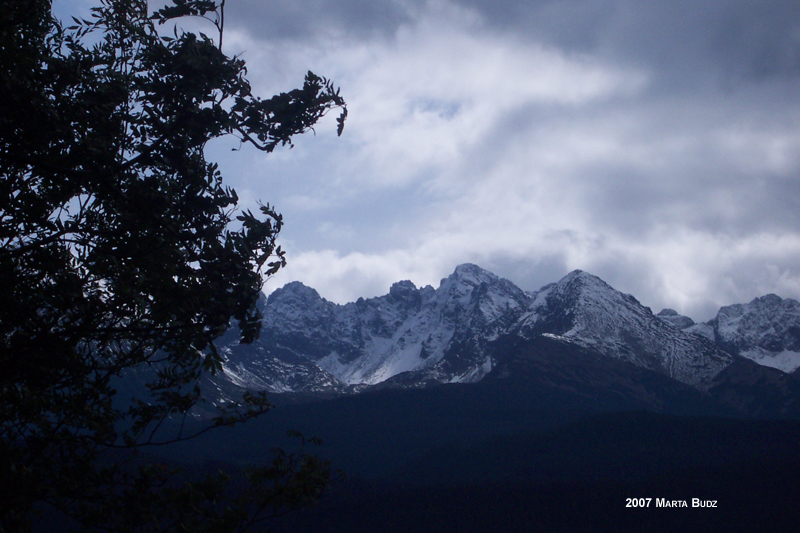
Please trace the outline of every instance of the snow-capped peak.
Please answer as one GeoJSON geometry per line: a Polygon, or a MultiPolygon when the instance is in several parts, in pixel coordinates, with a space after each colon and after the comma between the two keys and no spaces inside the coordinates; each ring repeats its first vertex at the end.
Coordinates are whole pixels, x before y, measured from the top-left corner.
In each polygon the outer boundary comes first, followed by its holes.
{"type": "Polygon", "coordinates": [[[625,360],[638,366],[661,372],[687,384],[706,386],[714,376],[730,363],[731,357],[715,347],[712,341],[685,333],[653,315],[652,311],[630,295],[619,292],[597,277],[576,269],[555,284],[547,287],[538,293],[530,310],[521,321],[520,330],[526,336],[549,333],[575,339],[609,356],[625,360]]]}
{"type": "Polygon", "coordinates": [[[800,367],[800,303],[791,299],[783,299],[773,293],[752,300],[749,304],[738,304],[722,307],[715,318],[710,322],[716,339],[719,344],[732,353],[744,356],[766,366],[777,368],[786,372],[791,372],[800,367]]]}
{"type": "Polygon", "coordinates": [[[462,282],[470,284],[474,286],[484,282],[493,282],[501,278],[494,274],[472,263],[465,263],[457,266],[452,274],[447,279],[457,279],[462,282]]]}
{"type": "Polygon", "coordinates": [[[492,369],[497,351],[491,351],[492,343],[504,336],[529,338],[549,334],[704,389],[734,358],[729,352],[742,354],[766,365],[788,370],[800,367],[800,303],[770,294],[746,304],[723,308],[713,323],[691,325],[691,319],[666,308],[657,316],[630,295],[619,292],[598,277],[578,269],[533,293],[526,293],[513,283],[473,264],[461,264],[437,287],[418,288],[408,279],[392,284],[386,295],[341,305],[323,299],[317,291],[298,282],[289,283],[258,303],[265,319],[260,338],[252,346],[227,345],[227,366],[240,382],[269,383],[272,390],[316,390],[317,386],[339,389],[380,383],[406,372],[395,381],[406,384],[421,380],[450,381],[477,381],[492,369]]]}
{"type": "Polygon", "coordinates": [[[694,325],[695,323],[691,318],[681,315],[673,309],[665,308],[656,315],[659,318],[679,329],[685,329],[694,325]]]}

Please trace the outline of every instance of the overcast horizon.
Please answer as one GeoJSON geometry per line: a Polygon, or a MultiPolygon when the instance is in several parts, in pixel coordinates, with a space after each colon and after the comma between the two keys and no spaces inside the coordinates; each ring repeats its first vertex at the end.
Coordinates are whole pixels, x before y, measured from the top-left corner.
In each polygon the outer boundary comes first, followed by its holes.
{"type": "MultiPolygon", "coordinates": [[[[712,318],[720,307],[770,293],[800,299],[800,3],[788,1],[541,0],[526,2],[495,0],[276,0],[227,0],[224,52],[244,58],[255,93],[264,97],[300,86],[307,69],[333,80],[347,102],[349,115],[342,137],[336,138],[335,111],[288,149],[265,155],[228,138],[209,145],[206,156],[219,162],[225,181],[239,192],[242,208],[256,208],[258,199],[276,206],[286,222],[280,241],[287,254],[288,266],[265,285],[265,293],[297,279],[338,304],[385,294],[393,282],[409,279],[418,286],[437,285],[460,264],[471,261],[531,292],[577,268],[595,275],[656,311],[668,306],[701,322],[712,318]]],[[[94,4],[87,0],[54,0],[58,17],[94,4]]]]}

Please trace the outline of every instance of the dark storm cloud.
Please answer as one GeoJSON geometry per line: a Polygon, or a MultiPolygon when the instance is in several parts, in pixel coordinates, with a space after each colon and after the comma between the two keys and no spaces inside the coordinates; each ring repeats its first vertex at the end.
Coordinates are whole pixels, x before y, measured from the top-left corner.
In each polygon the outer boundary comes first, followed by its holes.
{"type": "MultiPolygon", "coordinates": [[[[800,3],[795,0],[669,0],[539,0],[524,2],[513,0],[457,0],[456,4],[477,11],[489,27],[557,47],[568,52],[597,54],[623,62],[655,69],[667,83],[692,86],[710,81],[735,84],[743,80],[756,81],[778,77],[798,77],[800,73],[800,3]]],[[[332,32],[355,39],[393,35],[399,26],[410,22],[425,4],[423,0],[280,0],[274,1],[245,0],[229,3],[227,14],[231,24],[245,27],[256,36],[271,39],[311,39],[332,32]]]]}
{"type": "Polygon", "coordinates": [[[491,26],[516,32],[538,41],[542,41],[572,52],[588,52],[597,48],[608,28],[612,26],[616,11],[614,0],[565,0],[561,1],[541,0],[522,2],[511,0],[459,0],[460,4],[476,9],[491,26]]]}
{"type": "Polygon", "coordinates": [[[773,232],[800,227],[800,193],[797,182],[732,172],[716,179],[694,178],[682,176],[678,179],[667,177],[653,179],[640,170],[615,167],[607,169],[595,169],[590,183],[586,183],[581,194],[587,204],[592,203],[585,211],[596,224],[617,235],[635,239],[642,239],[662,225],[679,225],[702,229],[710,234],[724,234],[734,238],[745,238],[765,232],[773,232]]]}
{"type": "Polygon", "coordinates": [[[797,76],[800,72],[800,3],[793,0],[719,0],[715,1],[679,0],[578,0],[519,2],[511,0],[459,0],[462,4],[474,7],[494,26],[508,29],[569,51],[605,54],[619,59],[657,68],[666,75],[706,77],[708,73],[722,74],[727,80],[745,78],[756,80],[779,76],[797,76]]]}
{"type": "Polygon", "coordinates": [[[394,32],[398,26],[409,21],[411,15],[404,2],[393,0],[382,1],[364,0],[239,0],[235,2],[229,2],[226,8],[226,18],[235,26],[244,27],[255,36],[266,39],[312,40],[331,32],[339,33],[348,38],[367,38],[388,35],[394,32]]]}

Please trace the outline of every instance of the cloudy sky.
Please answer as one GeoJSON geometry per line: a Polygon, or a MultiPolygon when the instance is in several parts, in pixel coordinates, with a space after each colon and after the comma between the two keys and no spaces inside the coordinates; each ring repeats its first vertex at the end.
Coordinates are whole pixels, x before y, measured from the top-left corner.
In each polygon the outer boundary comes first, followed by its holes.
{"type": "Polygon", "coordinates": [[[800,2],[791,0],[227,0],[225,51],[246,59],[252,84],[263,97],[299,86],[307,69],[334,80],[348,103],[349,116],[343,137],[337,139],[333,112],[291,149],[267,155],[249,149],[233,152],[235,138],[214,143],[207,155],[220,161],[225,176],[249,208],[261,200],[277,206],[287,222],[282,239],[290,265],[264,287],[267,293],[294,279],[316,288],[323,297],[340,303],[386,293],[391,283],[403,279],[434,287],[460,263],[473,262],[532,291],[576,269],[587,270],[654,309],[671,307],[701,321],[712,318],[719,306],[746,301],[769,292],[800,299],[800,2]]]}

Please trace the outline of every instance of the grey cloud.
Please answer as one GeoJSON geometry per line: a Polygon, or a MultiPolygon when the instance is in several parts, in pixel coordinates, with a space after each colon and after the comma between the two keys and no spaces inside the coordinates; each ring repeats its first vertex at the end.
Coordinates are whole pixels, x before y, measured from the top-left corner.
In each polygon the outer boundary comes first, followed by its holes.
{"type": "Polygon", "coordinates": [[[761,90],[731,98],[704,93],[676,98],[664,98],[659,94],[573,109],[535,106],[519,109],[492,130],[487,149],[470,156],[469,168],[486,168],[507,155],[503,148],[525,141],[533,148],[543,142],[554,150],[574,150],[563,145],[573,133],[586,136],[589,141],[610,142],[622,150],[619,155],[570,161],[552,174],[573,197],[572,207],[591,219],[594,227],[638,239],[665,225],[684,226],[710,233],[738,237],[764,232],[795,232],[800,225],[800,176],[795,172],[800,165],[800,143],[793,142],[799,114],[795,112],[797,97],[792,85],[783,85],[781,90],[761,90]],[[790,143],[782,151],[784,170],[771,169],[769,144],[782,139],[790,143]],[[716,136],[741,135],[741,147],[725,146],[716,136]],[[552,135],[563,135],[563,141],[547,142],[552,135]],[[764,146],[752,145],[763,141],[764,146]]]}
{"type": "MultiPolygon", "coordinates": [[[[576,268],[586,269],[657,310],[665,306],[688,312],[696,320],[709,319],[715,306],[748,300],[769,291],[794,298],[773,281],[798,277],[791,248],[800,222],[800,142],[796,142],[800,81],[800,3],[795,0],[537,0],[453,0],[481,15],[486,31],[474,32],[475,39],[500,37],[511,55],[539,42],[591,64],[644,72],[649,83],[641,89],[568,106],[523,99],[514,107],[481,118],[479,137],[464,144],[463,151],[441,165],[432,153],[430,163],[403,160],[404,150],[387,150],[390,169],[357,166],[360,144],[343,139],[330,151],[317,140],[292,154],[298,179],[286,180],[285,193],[336,199],[331,206],[287,214],[287,233],[308,250],[334,250],[349,262],[349,252],[363,253],[373,268],[384,268],[393,250],[414,258],[413,265],[435,263],[450,271],[458,262],[473,261],[532,290],[576,268]],[[475,207],[504,216],[508,197],[517,215],[506,217],[514,225],[484,227],[472,220],[475,207]],[[397,170],[408,177],[368,191],[369,182],[393,181],[380,173],[397,170]],[[542,227],[579,233],[575,238],[542,238],[542,227]],[[318,185],[333,167],[342,175],[342,184],[318,185]],[[742,238],[742,250],[717,259],[742,238]],[[772,144],[777,142],[780,163],[770,161],[772,144]],[[492,195],[492,186],[510,191],[492,195]],[[767,244],[754,245],[765,234],[767,244]]],[[[229,21],[262,39],[314,40],[315,36],[340,36],[348,40],[341,54],[377,47],[376,61],[405,60],[383,41],[424,12],[426,1],[307,0],[267,2],[243,0],[229,3],[229,21]]],[[[322,55],[347,75],[350,63],[362,70],[376,67],[368,59],[338,63],[336,54],[322,55]]],[[[423,20],[422,31],[435,30],[442,11],[423,20]]],[[[405,139],[384,129],[375,134],[386,144],[405,139]]],[[[419,134],[454,134],[448,127],[427,131],[421,121],[419,134]]],[[[282,184],[265,198],[280,204],[282,184]]],[[[369,138],[365,150],[383,147],[369,138]]],[[[410,84],[400,82],[395,89],[400,95],[410,84]]],[[[347,133],[356,139],[354,118],[347,133]]],[[[347,284],[361,283],[358,276],[349,276],[347,284]]],[[[396,269],[413,269],[411,260],[396,269]]],[[[422,40],[431,36],[411,32],[422,40]]]]}
{"type": "Polygon", "coordinates": [[[666,227],[687,227],[708,233],[740,238],[764,232],[776,232],[791,231],[800,226],[800,202],[798,184],[765,176],[729,175],[712,183],[704,183],[702,178],[686,175],[651,177],[635,169],[611,168],[596,173],[585,183],[581,194],[587,213],[597,228],[633,239],[645,239],[650,232],[666,227]]]}
{"type": "Polygon", "coordinates": [[[275,0],[267,2],[260,0],[242,0],[235,2],[229,2],[226,8],[226,21],[236,26],[243,27],[255,36],[262,39],[312,40],[329,32],[338,33],[348,38],[366,39],[390,35],[396,30],[398,26],[411,20],[411,13],[408,8],[408,3],[397,0],[378,1],[368,0],[275,0]]]}
{"type": "Polygon", "coordinates": [[[720,9],[714,14],[718,19],[711,25],[715,29],[712,41],[712,49],[718,61],[727,63],[731,72],[758,80],[773,77],[797,77],[800,72],[800,3],[789,1],[754,2],[734,2],[731,10],[726,8],[727,4],[719,5],[720,9]]]}
{"type": "MultiPolygon", "coordinates": [[[[800,2],[792,0],[586,0],[453,0],[456,4],[477,11],[490,28],[554,46],[569,52],[597,54],[624,63],[651,68],[661,76],[660,80],[664,85],[693,87],[711,82],[731,84],[782,77],[797,78],[800,74],[800,2]]],[[[257,0],[242,0],[228,3],[226,17],[231,24],[243,27],[259,38],[307,40],[330,33],[353,39],[370,39],[391,36],[400,26],[413,20],[426,4],[425,0],[279,0],[268,2],[257,0]]]]}
{"type": "Polygon", "coordinates": [[[759,80],[774,77],[796,77],[800,72],[800,3],[793,0],[710,0],[558,0],[526,2],[487,0],[460,0],[462,4],[475,8],[493,25],[570,51],[603,54],[611,58],[653,68],[661,73],[665,82],[693,85],[704,81],[709,74],[715,75],[725,82],[734,83],[742,79],[759,80]]]}
{"type": "Polygon", "coordinates": [[[534,40],[548,43],[571,52],[589,52],[597,48],[604,34],[612,24],[616,11],[615,0],[541,0],[522,2],[515,0],[459,0],[460,4],[476,9],[490,25],[501,29],[513,31],[534,40]]]}
{"type": "Polygon", "coordinates": [[[481,262],[483,267],[501,277],[511,280],[524,290],[532,292],[537,291],[545,285],[559,280],[569,271],[563,257],[556,255],[548,255],[536,258],[527,257],[516,257],[508,255],[500,255],[481,262]]]}

